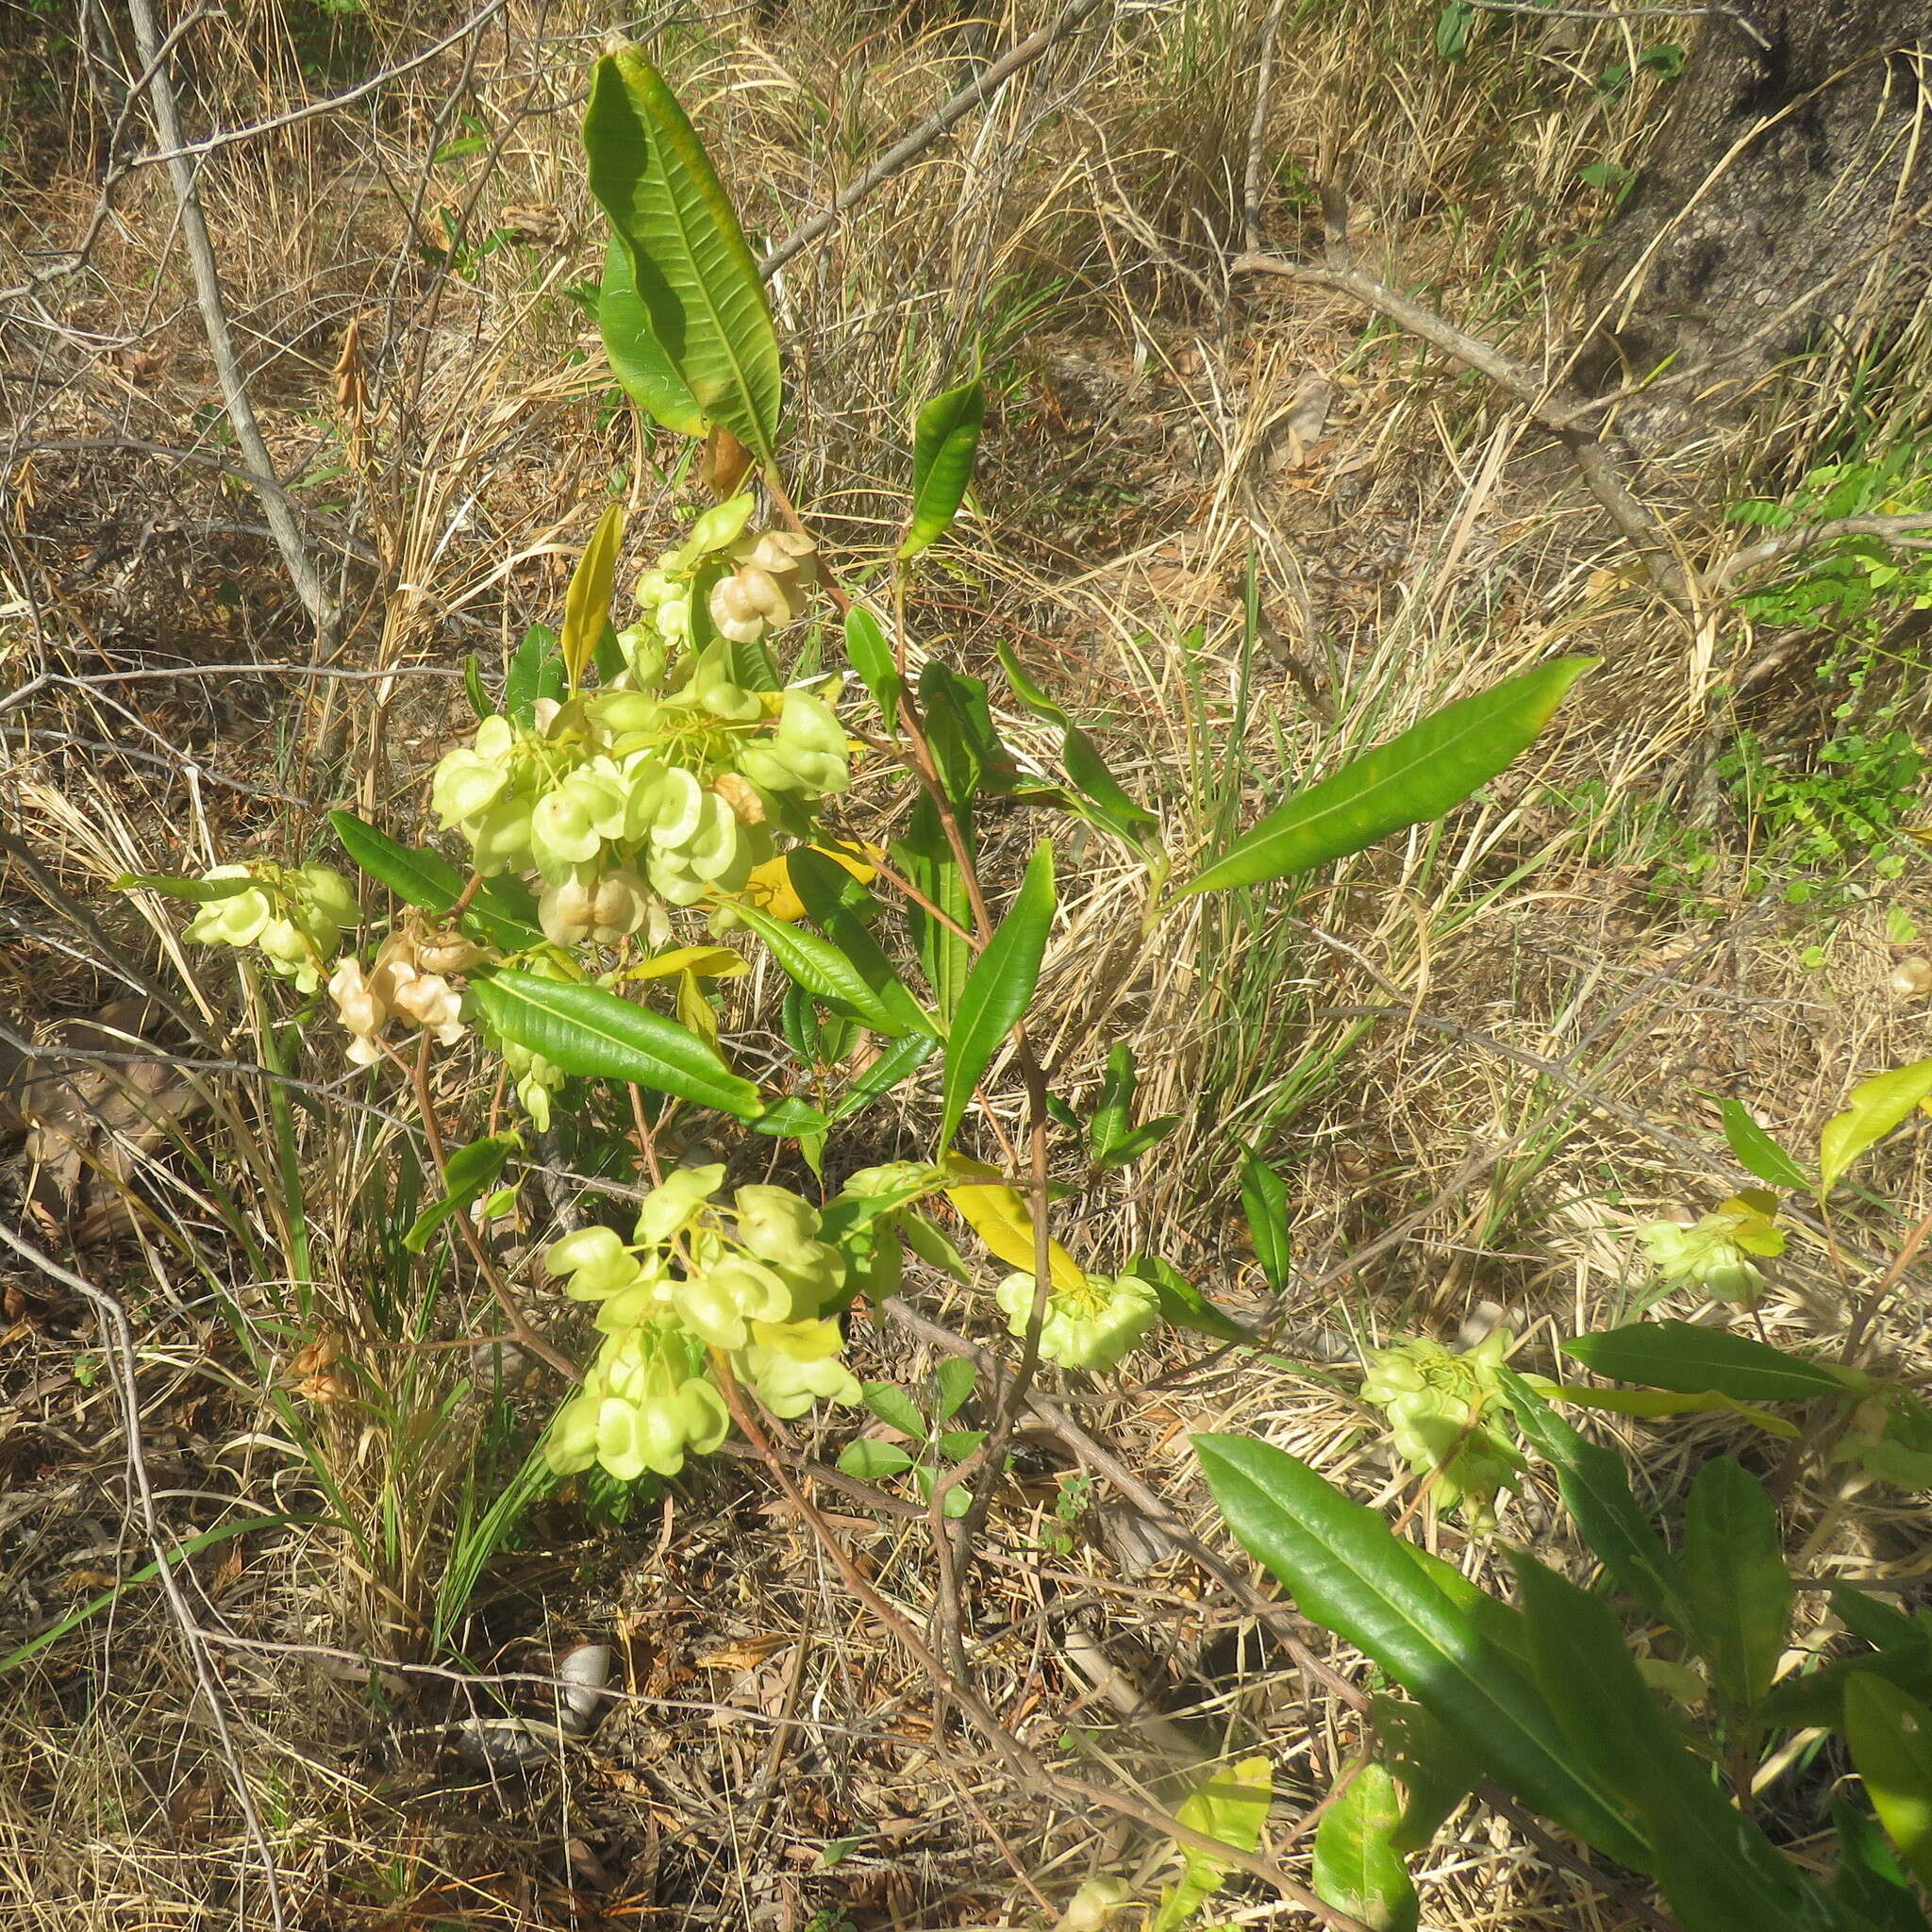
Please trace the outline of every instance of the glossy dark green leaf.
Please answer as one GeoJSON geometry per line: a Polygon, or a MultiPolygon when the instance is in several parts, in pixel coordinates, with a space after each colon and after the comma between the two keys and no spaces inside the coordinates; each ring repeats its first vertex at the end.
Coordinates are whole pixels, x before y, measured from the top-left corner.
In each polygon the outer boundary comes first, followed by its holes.
{"type": "Polygon", "coordinates": [[[520,1137],[510,1132],[474,1141],[451,1153],[446,1164],[444,1197],[422,1211],[403,1237],[403,1245],[412,1253],[422,1253],[437,1231],[457,1214],[465,1213],[495,1184],[511,1156],[522,1149],[520,1137]]]}
{"type": "Polygon", "coordinates": [[[915,558],[950,528],[971,483],[978,443],[984,422],[986,401],[983,384],[976,379],[930,400],[919,409],[915,425],[912,498],[906,535],[896,553],[902,562],[915,558]]]}
{"type": "Polygon", "coordinates": [[[830,1119],[835,1124],[888,1092],[907,1079],[939,1050],[941,1041],[931,1033],[909,1033],[877,1059],[847,1089],[831,1110],[830,1119]]]}
{"type": "Polygon", "coordinates": [[[779,352],[762,282],[733,209],[690,122],[661,75],[633,47],[597,61],[584,125],[590,185],[630,259],[634,288],[651,337],[703,418],[729,428],[767,469],[774,467],[782,392],[779,352]]]}
{"type": "Polygon", "coordinates": [[[734,914],[763,940],[781,968],[796,984],[826,1003],[847,1008],[868,1025],[894,1039],[918,1028],[887,1004],[851,959],[829,940],[770,915],[744,902],[734,907],[734,914]]]}
{"type": "Polygon", "coordinates": [[[1222,1341],[1247,1342],[1256,1340],[1252,1331],[1222,1311],[1203,1292],[1162,1257],[1138,1254],[1129,1259],[1121,1273],[1147,1281],[1155,1288],[1162,1318],[1171,1325],[1222,1341]]]}
{"type": "Polygon", "coordinates": [[[1675,1320],[1635,1323],[1617,1329],[1565,1341],[1562,1349],[1605,1377],[1683,1393],[1711,1391],[1743,1402],[1802,1401],[1847,1393],[1847,1379],[1826,1365],[1774,1348],[1731,1331],[1675,1320]]]}
{"type": "Polygon", "coordinates": [[[918,694],[924,716],[926,736],[943,791],[957,809],[968,809],[981,791],[1008,796],[1021,788],[1024,776],[998,733],[985,680],[954,670],[938,658],[928,658],[919,674],[918,694]]]}
{"type": "Polygon", "coordinates": [[[1241,1166],[1241,1200],[1258,1265],[1269,1286],[1277,1293],[1285,1291],[1291,1279],[1291,1251],[1287,1188],[1280,1176],[1250,1149],[1243,1148],[1241,1166]]]}
{"type": "Polygon", "coordinates": [[[1324,1812],[1317,1826],[1312,1863],[1313,1887],[1319,1897],[1379,1932],[1414,1932],[1419,1923],[1419,1902],[1403,1857],[1393,1841],[1403,1821],[1403,1802],[1393,1775],[1381,1764],[1371,1761],[1349,1774],[1340,1796],[1324,1812]]]}
{"type": "Polygon", "coordinates": [[[1738,1160],[1752,1174],[1774,1187],[1811,1191],[1817,1184],[1749,1113],[1740,1101],[1726,1097],[1719,1103],[1725,1138],[1738,1160]]]}
{"type": "Polygon", "coordinates": [[[1776,1507],[1761,1484],[1732,1457],[1718,1457],[1704,1466],[1693,1484],[1684,1513],[1680,1563],[1698,1641],[1719,1696],[1734,1709],[1749,1708],[1768,1692],[1787,1639],[1795,1591],[1783,1555],[1783,1540],[1776,1507]]]}
{"type": "Polygon", "coordinates": [[[505,680],[505,714],[524,730],[533,726],[535,703],[545,698],[559,703],[565,695],[567,681],[557,633],[547,625],[530,625],[511,657],[505,680]]]}
{"type": "Polygon", "coordinates": [[[1057,905],[1053,847],[1044,840],[1036,846],[1018,893],[968,976],[949,1032],[938,1144],[942,1151],[949,1146],[982,1074],[1031,1003],[1057,905]]]}
{"type": "Polygon", "coordinates": [[[1611,1611],[1598,1599],[1521,1553],[1511,1552],[1540,1689],[1555,1712],[1579,1768],[1586,1768],[1641,1820],[1653,1850],[1653,1869],[1685,1932],[1828,1932],[1831,1921],[1827,1904],[1757,1828],[1719,1793],[1708,1768],[1677,1740],[1644,1684],[1611,1611]]]}
{"type": "Polygon", "coordinates": [[[1554,660],[1443,708],[1307,790],[1294,795],[1179,889],[1191,893],[1290,876],[1361,850],[1393,831],[1439,818],[1508,766],[1533,743],[1572,685],[1600,660],[1577,658],[1554,660]]]}
{"type": "MultiPolygon", "coordinates": [[[[963,934],[972,929],[973,913],[968,891],[932,799],[921,794],[912,805],[905,836],[892,845],[893,856],[909,883],[947,918],[943,922],[912,904],[905,911],[923,969],[941,1020],[951,1022],[972,964],[972,946],[963,934]]],[[[959,817],[970,853],[973,849],[971,813],[959,817]]]]}
{"type": "Polygon", "coordinates": [[[1654,1616],[1688,1635],[1692,1625],[1680,1570],[1631,1491],[1622,1457],[1585,1438],[1518,1375],[1505,1367],[1499,1374],[1524,1439],[1555,1467],[1561,1499],[1590,1548],[1602,1560],[1612,1580],[1654,1616]]]}
{"type": "Polygon", "coordinates": [[[1880,1823],[1904,1865],[1924,1885],[1932,1886],[1932,1708],[1899,1687],[1874,1675],[1859,1673],[1850,1677],[1844,1691],[1845,1730],[1853,1762],[1880,1823]]]}
{"type": "Polygon", "coordinates": [[[710,425],[652,332],[649,318],[636,290],[629,254],[613,235],[608,242],[597,308],[597,324],[613,374],[627,394],[655,421],[675,432],[694,437],[705,435],[710,425]]]}
{"type": "Polygon", "coordinates": [[[896,733],[902,687],[891,647],[875,617],[861,606],[854,602],[845,614],[843,631],[846,658],[866,686],[878,708],[888,735],[896,733]]]}
{"type": "Polygon", "coordinates": [[[472,976],[471,990],[486,1018],[501,1035],[574,1074],[636,1084],[743,1119],[753,1119],[763,1109],[757,1087],[732,1072],[705,1040],[674,1021],[594,985],[563,983],[508,969],[472,976]]]}
{"type": "MultiPolygon", "coordinates": [[[[344,810],[330,811],[329,821],[350,859],[366,874],[383,884],[406,903],[440,915],[450,911],[461,895],[465,876],[441,855],[425,848],[405,848],[375,827],[344,810]]],[[[463,929],[473,937],[509,952],[547,943],[538,923],[536,900],[522,881],[507,877],[484,881],[460,919],[463,929]]]]}
{"type": "Polygon", "coordinates": [[[871,1025],[895,1039],[915,1032],[938,1034],[938,1025],[905,984],[868,928],[863,909],[873,906],[870,896],[850,873],[822,853],[802,845],[787,855],[787,874],[805,910],[843,961],[846,973],[856,977],[863,995],[821,993],[822,997],[842,997],[871,1025]]]}
{"type": "Polygon", "coordinates": [[[1216,1503],[1243,1547],[1281,1580],[1305,1616],[1340,1635],[1383,1668],[1435,1716],[1474,1760],[1525,1801],[1607,1854],[1642,1870],[1649,1851],[1600,1785],[1582,1773],[1544,1698],[1510,1656],[1484,1637],[1466,1610],[1440,1587],[1375,1511],[1353,1503],[1296,1457],[1261,1441],[1209,1434],[1192,1439],[1216,1503]]]}

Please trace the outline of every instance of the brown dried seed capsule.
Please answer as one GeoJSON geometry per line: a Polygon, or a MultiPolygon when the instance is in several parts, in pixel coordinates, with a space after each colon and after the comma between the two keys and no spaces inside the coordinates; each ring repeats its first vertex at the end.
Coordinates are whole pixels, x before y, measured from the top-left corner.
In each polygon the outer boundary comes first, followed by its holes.
{"type": "Polygon", "coordinates": [[[1903,960],[1893,970],[1890,982],[1891,991],[1900,997],[1919,997],[1932,991],[1932,960],[1921,956],[1903,960]]]}

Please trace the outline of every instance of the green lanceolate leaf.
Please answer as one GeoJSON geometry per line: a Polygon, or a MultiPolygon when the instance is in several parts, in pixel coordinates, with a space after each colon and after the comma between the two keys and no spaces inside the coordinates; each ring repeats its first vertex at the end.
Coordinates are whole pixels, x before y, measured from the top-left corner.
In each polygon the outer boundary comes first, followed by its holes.
{"type": "Polygon", "coordinates": [[[1314,1889],[1321,1898],[1380,1932],[1413,1932],[1419,1922],[1419,1903],[1403,1857],[1393,1840],[1403,1823],[1404,1806],[1394,1776],[1381,1763],[1368,1762],[1352,1774],[1341,1795],[1323,1814],[1316,1831],[1312,1870],[1314,1889]]]}
{"type": "Polygon", "coordinates": [[[613,375],[628,395],[652,418],[673,432],[694,437],[705,435],[710,425],[659,344],[637,292],[628,252],[613,235],[608,242],[598,302],[597,322],[613,375]]]}
{"type": "Polygon", "coordinates": [[[1692,1624],[1680,1571],[1632,1492],[1621,1457],[1583,1437],[1517,1374],[1505,1368],[1498,1373],[1524,1438],[1555,1467],[1561,1499],[1591,1550],[1602,1560],[1611,1578],[1651,1614],[1688,1635],[1692,1624]]]}
{"type": "Polygon", "coordinates": [[[1003,640],[996,646],[1014,695],[1026,709],[1058,726],[1062,734],[1061,753],[1072,791],[1068,802],[1077,812],[1097,822],[1131,844],[1141,848],[1159,824],[1156,816],[1139,804],[1114,780],[1091,741],[1026,673],[1016,656],[1003,640]]]}
{"type": "Polygon", "coordinates": [[[556,632],[547,625],[530,625],[511,657],[505,680],[505,711],[511,721],[526,730],[533,725],[535,703],[543,699],[560,702],[566,693],[566,678],[556,632]]]}
{"type": "Polygon", "coordinates": [[[330,823],[350,859],[365,874],[387,887],[407,904],[436,911],[446,910],[460,893],[461,880],[455,868],[434,852],[406,848],[376,828],[343,809],[329,812],[330,823]]]}
{"type": "Polygon", "coordinates": [[[1287,1187],[1278,1174],[1250,1149],[1243,1148],[1241,1168],[1241,1199],[1258,1264],[1271,1289],[1279,1293],[1285,1291],[1292,1275],[1287,1187]]]}
{"type": "Polygon", "coordinates": [[[902,686],[892,649],[876,619],[860,605],[854,603],[845,614],[843,632],[847,658],[878,706],[888,734],[896,733],[902,686]]]}
{"type": "Polygon", "coordinates": [[[894,1039],[914,1032],[937,1035],[937,1024],[906,986],[864,924],[871,898],[844,868],[809,847],[799,847],[787,856],[787,874],[803,907],[865,989],[866,1006],[849,1001],[863,1015],[869,1008],[884,1018],[868,1021],[894,1039]]]}
{"type": "Polygon", "coordinates": [[[1849,1800],[1840,1795],[1831,1804],[1839,1848],[1839,1866],[1830,1890],[1834,1901],[1851,1915],[1850,1926],[1870,1927],[1872,1932],[1927,1932],[1928,1920],[1915,1900],[1912,1887],[1878,1827],[1849,1800]]]}
{"type": "Polygon", "coordinates": [[[1377,1512],[1351,1501],[1301,1461],[1263,1441],[1206,1434],[1192,1439],[1217,1505],[1244,1548],[1272,1571],[1292,1594],[1302,1613],[1341,1636],[1381,1666],[1432,1714],[1482,1769],[1576,1835],[1634,1868],[1648,1869],[1650,1852],[1599,1783],[1581,1771],[1545,1700],[1520,1666],[1434,1578],[1434,1568],[1416,1559],[1424,1554],[1393,1536],[1377,1512]]]}
{"type": "Polygon", "coordinates": [[[1227,1315],[1165,1259],[1150,1255],[1135,1255],[1121,1271],[1153,1285],[1163,1319],[1171,1325],[1222,1341],[1251,1342],[1257,1339],[1252,1331],[1227,1315]]]}
{"type": "MultiPolygon", "coordinates": [[[[406,903],[441,915],[451,910],[462,893],[464,875],[439,854],[425,848],[407,848],[348,811],[330,811],[329,821],[350,859],[365,874],[387,887],[406,903]]],[[[522,882],[508,877],[485,881],[461,917],[464,931],[507,952],[546,943],[537,919],[536,901],[522,882]]]]}
{"type": "Polygon", "coordinates": [[[847,1090],[831,1110],[830,1119],[835,1123],[843,1120],[905,1081],[940,1049],[940,1039],[930,1032],[921,1031],[908,1034],[878,1059],[847,1090]]]}
{"type": "Polygon", "coordinates": [[[451,1154],[446,1164],[446,1195],[419,1214],[403,1238],[403,1245],[412,1253],[423,1253],[438,1229],[458,1214],[464,1213],[494,1185],[511,1155],[521,1150],[521,1137],[508,1132],[469,1143],[451,1154]]]}
{"type": "Polygon", "coordinates": [[[650,333],[699,413],[732,431],[768,469],[774,467],[782,391],[778,346],[759,274],[735,213],[695,133],[665,80],[636,49],[625,49],[596,62],[584,128],[591,187],[630,258],[634,289],[650,333]]]}
{"type": "Polygon", "coordinates": [[[1710,1666],[1718,1695],[1734,1709],[1747,1709],[1767,1694],[1786,1642],[1794,1593],[1786,1561],[1776,1507],[1761,1484],[1732,1457],[1718,1457],[1700,1470],[1685,1507],[1680,1561],[1701,1652],[1710,1666]]]}
{"type": "Polygon", "coordinates": [[[915,426],[912,499],[906,535],[896,553],[900,561],[911,560],[945,533],[954,521],[972,478],[978,443],[984,422],[986,399],[983,385],[976,379],[932,399],[919,409],[915,426]]]}
{"type": "Polygon", "coordinates": [[[1413,1853],[1425,1849],[1452,1811],[1481,1781],[1482,1770],[1424,1706],[1379,1691],[1371,1696],[1371,1710],[1378,1756],[1395,1774],[1407,1795],[1401,1821],[1391,1840],[1399,1852],[1413,1853]]]}
{"type": "Polygon", "coordinates": [[[1815,1184],[1799,1164],[1755,1120],[1741,1103],[1731,1097],[1721,1100],[1721,1113],[1726,1140],[1737,1158],[1751,1174],[1775,1187],[1811,1191],[1815,1184]]]}
{"type": "Polygon", "coordinates": [[[1843,1395],[1855,1385],[1844,1373],[1726,1330],[1674,1320],[1634,1323],[1604,1333],[1574,1338],[1562,1343],[1563,1350],[1606,1377],[1687,1394],[1712,1391],[1741,1402],[1805,1401],[1830,1394],[1843,1395]]]}
{"type": "Polygon", "coordinates": [[[622,507],[615,502],[608,504],[592,535],[574,571],[566,593],[565,617],[558,646],[569,690],[578,689],[603,629],[608,625],[624,521],[622,507]]]}
{"type": "Polygon", "coordinates": [[[761,937],[788,976],[815,997],[848,1008],[867,1025],[894,1039],[917,1030],[931,1030],[908,1022],[902,1007],[897,1012],[884,1000],[852,960],[832,941],[741,903],[734,907],[734,913],[761,937]]]}
{"type": "Polygon", "coordinates": [[[1820,1192],[1828,1192],[1853,1162],[1901,1124],[1932,1094],[1932,1057],[1868,1080],[1852,1090],[1847,1108],[1826,1124],[1820,1136],[1820,1192]]]}
{"type": "Polygon", "coordinates": [[[1932,1700],[1932,1624],[1919,1625],[1911,1638],[1877,1650],[1840,1658],[1779,1682],[1754,1715],[1762,1724],[1792,1728],[1815,1726],[1841,1728],[1844,1722],[1844,1691],[1853,1674],[1874,1675],[1921,1699],[1932,1700]]]}
{"type": "Polygon", "coordinates": [[[594,985],[558,982],[513,970],[500,969],[472,977],[471,988],[487,1020],[500,1034],[573,1074],[633,1083],[743,1119],[755,1118],[762,1109],[757,1087],[732,1073],[710,1046],[687,1027],[594,985]]]}
{"type": "Polygon", "coordinates": [[[1290,876],[1361,850],[1392,831],[1441,817],[1513,762],[1536,739],[1571,686],[1600,660],[1578,658],[1555,660],[1445,708],[1288,801],[1184,885],[1182,891],[1195,892],[1290,876]]]}
{"type": "Polygon", "coordinates": [[[1606,1604],[1521,1553],[1511,1551],[1539,1687],[1554,1710],[1574,1757],[1641,1820],[1653,1848],[1653,1869],[1686,1932],[1735,1932],[1746,1925],[1767,1932],[1827,1932],[1831,1920],[1824,1899],[1769,1840],[1719,1792],[1707,1767],[1674,1737],[1638,1671],[1615,1620],[1606,1604]]]}
{"type": "Polygon", "coordinates": [[[1829,1893],[1842,1915],[1845,1932],[1932,1932],[1932,1923],[1917,1901],[1916,1893],[1878,1827],[1850,1801],[1840,1796],[1833,1800],[1832,1814],[1839,1848],[1839,1865],[1829,1893]]]}
{"type": "Polygon", "coordinates": [[[1043,840],[1036,848],[1017,895],[968,976],[949,1035],[938,1147],[948,1148],[983,1072],[1029,1005],[1038,977],[1057,903],[1052,844],[1043,840]]]}
{"type": "MultiPolygon", "coordinates": [[[[923,794],[914,801],[904,837],[892,845],[893,854],[910,884],[947,919],[937,919],[917,905],[908,906],[906,915],[925,977],[941,1018],[949,1023],[956,1011],[972,964],[972,947],[964,935],[971,927],[973,913],[963,878],[933,801],[923,794]]],[[[957,814],[969,852],[974,848],[971,813],[963,810],[957,814]]]]}
{"type": "Polygon", "coordinates": [[[1880,1822],[1902,1861],[1924,1884],[1932,1885],[1932,1708],[1893,1684],[1860,1672],[1849,1678],[1844,1690],[1845,1727],[1853,1761],[1880,1822]]]}
{"type": "Polygon", "coordinates": [[[1093,1158],[1099,1161],[1132,1132],[1133,1103],[1138,1088],[1138,1069],[1131,1042],[1120,1041],[1109,1052],[1101,1089],[1088,1128],[1090,1149],[1093,1158]]]}
{"type": "Polygon", "coordinates": [[[489,700],[483,686],[480,662],[475,651],[466,654],[463,666],[463,683],[466,698],[470,705],[474,715],[480,721],[495,714],[495,709],[489,700]]]}

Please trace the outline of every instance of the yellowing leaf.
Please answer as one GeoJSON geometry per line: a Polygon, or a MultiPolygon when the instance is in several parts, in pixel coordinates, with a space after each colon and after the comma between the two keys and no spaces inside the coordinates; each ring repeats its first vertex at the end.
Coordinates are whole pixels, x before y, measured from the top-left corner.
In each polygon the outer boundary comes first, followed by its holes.
{"type": "Polygon", "coordinates": [[[622,506],[613,502],[607,508],[572,576],[566,595],[565,613],[559,646],[570,688],[576,691],[608,617],[624,521],[622,506]]]}
{"type": "Polygon", "coordinates": [[[1826,1124],[1820,1137],[1821,1192],[1828,1191],[1854,1161],[1888,1134],[1932,1095],[1932,1058],[1871,1078],[1853,1090],[1848,1108],[1826,1124]]]}
{"type": "Polygon", "coordinates": [[[729,948],[714,946],[684,946],[667,950],[626,969],[622,977],[628,981],[644,981],[688,972],[700,979],[720,979],[741,977],[750,971],[747,960],[729,948]]]}
{"type": "MultiPolygon", "coordinates": [[[[1191,1790],[1174,1814],[1181,1824],[1246,1853],[1257,1851],[1273,1798],[1272,1765],[1266,1757],[1253,1757],[1224,1770],[1216,1770],[1191,1790]]],[[[1184,1847],[1185,1868],[1179,1884],[1165,1893],[1150,1925],[1150,1932],[1174,1932],[1191,1919],[1221,1885],[1231,1868],[1208,1852],[1184,1847]]]]}
{"type": "MultiPolygon", "coordinates": [[[[947,1155],[944,1171],[971,1183],[946,1189],[947,1198],[997,1259],[1019,1271],[1033,1274],[1037,1260],[1035,1229],[1028,1210],[1014,1190],[997,1182],[998,1170],[958,1154],[947,1155]]],[[[1057,1291],[1077,1290],[1085,1284],[1084,1271],[1058,1242],[1048,1243],[1052,1284],[1057,1291]]]]}
{"type": "MultiPolygon", "coordinates": [[[[789,854],[782,854],[753,869],[741,890],[734,893],[718,895],[727,899],[741,899],[772,917],[793,923],[803,918],[807,909],[792,886],[788,866],[789,854]]],[[[810,848],[834,861],[863,885],[875,875],[875,862],[885,856],[879,848],[867,844],[816,844],[810,848]]]]}

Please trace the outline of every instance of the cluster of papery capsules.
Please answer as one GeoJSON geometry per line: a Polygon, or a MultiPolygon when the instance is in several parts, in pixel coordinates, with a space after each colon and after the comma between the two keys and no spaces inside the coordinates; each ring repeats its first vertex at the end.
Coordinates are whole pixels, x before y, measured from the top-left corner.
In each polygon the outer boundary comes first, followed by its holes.
{"type": "MultiPolygon", "coordinates": [[[[1091,1370],[1110,1369],[1143,1338],[1158,1318],[1158,1296],[1152,1283],[1129,1274],[1115,1278],[1088,1274],[1075,1284],[1055,1284],[1049,1292],[1040,1335],[1040,1356],[1069,1367],[1091,1370]]],[[[1027,1334],[1036,1300],[1036,1276],[1026,1272],[1008,1274],[995,1291],[996,1302],[1008,1318],[1009,1331],[1020,1338],[1027,1334]]]]}
{"type": "Polygon", "coordinates": [[[847,1260],[838,1248],[820,1239],[821,1216],[799,1196],[778,1186],[739,1187],[728,1208],[718,1199],[726,1170],[715,1165],[676,1171],[645,1198],[630,1242],[607,1226],[583,1229],[550,1246],[543,1258],[550,1274],[566,1278],[571,1297],[599,1304],[595,1324],[605,1339],[582,1390],[559,1413],[545,1441],[545,1457],[560,1474],[599,1465],[618,1479],[678,1473],[686,1455],[710,1453],[728,1429],[728,1412],[708,1367],[711,1350],[729,1357],[733,1373],[778,1417],[796,1417],[817,1401],[857,1404],[861,1390],[841,1358],[843,1342],[836,1314],[825,1312],[846,1284],[847,1260]]]}

